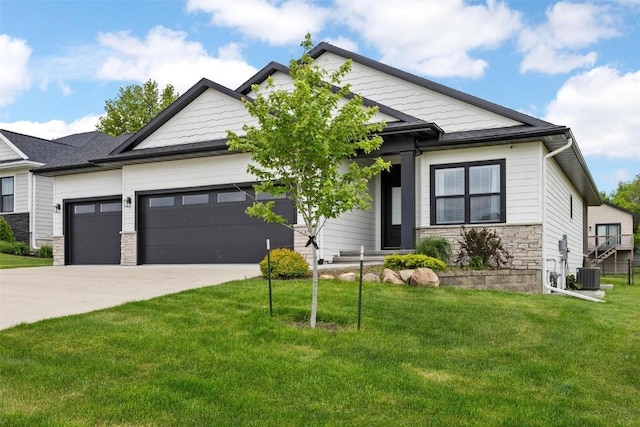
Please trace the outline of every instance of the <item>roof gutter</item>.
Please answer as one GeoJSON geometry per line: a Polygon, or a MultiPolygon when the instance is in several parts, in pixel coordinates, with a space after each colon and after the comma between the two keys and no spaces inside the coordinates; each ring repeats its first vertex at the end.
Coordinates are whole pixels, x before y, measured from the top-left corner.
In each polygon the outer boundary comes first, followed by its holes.
{"type": "MultiPolygon", "coordinates": [[[[543,288],[553,293],[554,292],[582,299],[593,302],[606,302],[603,300],[584,295],[558,287],[552,287],[547,283],[546,264],[547,259],[546,256],[547,226],[546,201],[547,175],[547,160],[570,148],[573,144],[574,140],[572,135],[570,135],[566,144],[559,148],[546,154],[543,158],[542,169],[542,221],[542,263],[543,267],[542,276],[542,282],[543,288]]],[[[564,283],[565,275],[564,263],[562,269],[562,283],[564,283]]]]}

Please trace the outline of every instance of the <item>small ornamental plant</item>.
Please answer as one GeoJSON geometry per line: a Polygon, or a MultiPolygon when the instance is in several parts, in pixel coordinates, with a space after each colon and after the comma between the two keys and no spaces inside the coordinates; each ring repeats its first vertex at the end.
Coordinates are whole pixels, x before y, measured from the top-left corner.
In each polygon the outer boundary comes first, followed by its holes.
{"type": "MultiPolygon", "coordinates": [[[[270,255],[271,277],[274,279],[291,279],[304,278],[309,275],[309,267],[307,262],[302,255],[297,252],[290,249],[282,248],[272,249],[270,255]]],[[[269,266],[267,256],[259,263],[261,272],[263,277],[267,279],[269,266]]]]}
{"type": "Polygon", "coordinates": [[[429,256],[440,260],[447,264],[451,261],[452,254],[450,242],[445,238],[438,236],[429,236],[420,240],[416,246],[416,253],[419,254],[429,256]]]}
{"type": "Polygon", "coordinates": [[[9,242],[15,242],[15,237],[13,232],[10,226],[6,220],[5,218],[0,216],[0,241],[9,242]]]}
{"type": "Polygon", "coordinates": [[[455,263],[473,269],[477,269],[494,267],[498,268],[509,263],[513,258],[503,246],[501,239],[497,234],[495,230],[489,230],[485,228],[479,229],[472,228],[468,230],[463,226],[460,233],[461,239],[458,243],[460,244],[460,251],[455,263]]]}

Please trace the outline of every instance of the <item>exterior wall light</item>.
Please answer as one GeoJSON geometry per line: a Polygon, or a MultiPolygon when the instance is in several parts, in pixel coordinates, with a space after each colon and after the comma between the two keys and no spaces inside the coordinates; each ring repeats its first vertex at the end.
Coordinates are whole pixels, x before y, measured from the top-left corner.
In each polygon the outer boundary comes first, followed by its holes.
{"type": "Polygon", "coordinates": [[[56,203],[53,207],[53,209],[55,213],[59,213],[61,210],[61,205],[60,203],[56,203]]]}
{"type": "Polygon", "coordinates": [[[123,199],[124,205],[126,207],[131,207],[132,200],[131,197],[125,197],[127,198],[123,199]]]}

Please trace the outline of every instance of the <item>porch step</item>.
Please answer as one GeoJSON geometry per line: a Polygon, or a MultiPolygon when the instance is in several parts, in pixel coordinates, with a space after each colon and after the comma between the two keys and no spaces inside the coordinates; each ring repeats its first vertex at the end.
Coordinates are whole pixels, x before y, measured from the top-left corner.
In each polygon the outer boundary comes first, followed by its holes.
{"type": "MultiPolygon", "coordinates": [[[[414,253],[414,250],[399,250],[364,251],[364,262],[369,263],[384,263],[384,257],[393,254],[407,254],[414,253]]],[[[360,259],[360,251],[340,251],[340,255],[333,258],[333,264],[352,264],[359,263],[360,259]]]]}

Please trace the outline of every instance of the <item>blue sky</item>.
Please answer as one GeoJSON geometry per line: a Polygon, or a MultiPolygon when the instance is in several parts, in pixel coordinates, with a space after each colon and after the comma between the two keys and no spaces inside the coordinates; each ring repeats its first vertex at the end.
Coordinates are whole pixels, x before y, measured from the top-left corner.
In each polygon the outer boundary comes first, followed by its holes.
{"type": "Polygon", "coordinates": [[[46,138],[93,130],[107,99],[117,97],[119,87],[154,79],[162,86],[172,83],[181,94],[203,76],[234,89],[272,60],[286,64],[301,54],[300,41],[308,31],[316,42],[325,41],[493,102],[571,128],[599,189],[608,192],[640,173],[640,0],[578,2],[473,0],[151,0],[128,1],[124,0],[0,0],[0,128],[46,138]]]}

